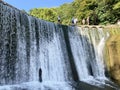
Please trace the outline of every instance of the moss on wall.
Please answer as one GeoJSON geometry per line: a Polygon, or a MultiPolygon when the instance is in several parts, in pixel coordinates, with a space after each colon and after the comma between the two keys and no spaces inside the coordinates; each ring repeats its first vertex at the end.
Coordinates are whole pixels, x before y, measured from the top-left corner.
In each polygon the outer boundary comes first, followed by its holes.
{"type": "Polygon", "coordinates": [[[111,33],[110,34],[110,37],[108,39],[106,43],[106,49],[105,47],[106,51],[106,56],[105,54],[106,60],[107,68],[110,75],[111,79],[119,84],[120,84],[120,27],[118,26],[110,26],[112,27],[107,27],[105,28],[107,32],[111,33]]]}

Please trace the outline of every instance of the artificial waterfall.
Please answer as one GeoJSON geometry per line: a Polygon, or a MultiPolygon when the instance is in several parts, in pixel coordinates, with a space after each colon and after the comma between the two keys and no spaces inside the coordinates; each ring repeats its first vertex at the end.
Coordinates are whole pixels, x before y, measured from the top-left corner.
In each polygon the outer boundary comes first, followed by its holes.
{"type": "Polygon", "coordinates": [[[71,26],[67,26],[55,24],[51,22],[43,21],[45,20],[40,20],[14,8],[8,5],[6,5],[1,2],[0,3],[0,86],[0,90],[76,90],[71,84],[74,82],[78,82],[80,81],[85,82],[89,84],[95,85],[96,84],[105,84],[105,81],[108,80],[105,74],[104,50],[105,41],[106,41],[109,36],[109,33],[104,32],[101,28],[95,28],[71,26]],[[39,72],[40,68],[42,73],[41,77],[42,79],[42,83],[39,83],[39,79],[40,77],[39,72]],[[24,89],[26,85],[31,86],[34,84],[37,86],[29,87],[29,89],[24,89]]]}

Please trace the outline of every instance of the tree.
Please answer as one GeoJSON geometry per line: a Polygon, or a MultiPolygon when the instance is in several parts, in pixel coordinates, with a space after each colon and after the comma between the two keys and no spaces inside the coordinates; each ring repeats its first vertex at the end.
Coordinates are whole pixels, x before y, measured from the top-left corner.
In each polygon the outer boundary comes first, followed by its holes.
{"type": "Polygon", "coordinates": [[[32,8],[29,12],[29,14],[38,18],[43,19],[48,21],[55,22],[56,20],[56,18],[55,18],[57,14],[56,12],[56,8],[37,8],[39,9],[35,8],[33,10],[32,8]]]}
{"type": "Polygon", "coordinates": [[[120,14],[119,14],[118,10],[114,10],[116,9],[114,8],[117,3],[120,2],[119,0],[101,0],[98,6],[97,11],[96,11],[99,18],[101,24],[108,24],[108,23],[112,24],[116,23],[116,21],[118,18],[120,14]]]}
{"type": "Polygon", "coordinates": [[[88,17],[90,17],[90,24],[112,24],[116,23],[117,20],[120,19],[120,0],[75,0],[71,3],[66,3],[60,6],[61,7],[53,8],[35,8],[30,10],[29,13],[29,14],[39,18],[42,19],[47,20],[53,22],[57,22],[57,17],[60,16],[61,18],[62,24],[67,24],[68,26],[71,22],[72,17],[74,17],[78,19],[80,21],[78,22],[80,25],[83,18],[86,19],[88,17]]]}

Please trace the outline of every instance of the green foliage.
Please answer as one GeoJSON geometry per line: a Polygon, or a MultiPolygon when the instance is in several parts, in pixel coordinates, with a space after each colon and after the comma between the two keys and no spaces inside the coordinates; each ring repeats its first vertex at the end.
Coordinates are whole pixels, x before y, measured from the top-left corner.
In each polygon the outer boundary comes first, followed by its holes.
{"type": "Polygon", "coordinates": [[[70,24],[70,21],[73,16],[74,16],[75,10],[72,5],[73,4],[66,4],[68,3],[62,5],[58,8],[58,12],[57,12],[59,16],[60,16],[62,20],[62,24],[70,24]]]}
{"type": "Polygon", "coordinates": [[[110,23],[108,24],[112,24],[116,23],[120,15],[120,14],[119,10],[115,10],[115,5],[120,2],[119,0],[104,0],[100,2],[96,11],[97,11],[97,14],[99,18],[100,22],[101,23],[106,24],[110,23]]]}
{"type": "Polygon", "coordinates": [[[31,9],[29,12],[29,14],[38,18],[43,19],[48,21],[55,22],[56,20],[56,18],[55,18],[57,15],[56,10],[58,9],[54,8],[33,8],[35,9],[31,9]]]}
{"type": "Polygon", "coordinates": [[[90,19],[90,24],[112,24],[116,23],[119,18],[120,20],[120,1],[118,0],[75,0],[71,3],[66,3],[60,6],[61,7],[53,8],[35,8],[30,10],[29,13],[29,14],[39,18],[42,19],[47,20],[53,22],[57,22],[57,17],[60,16],[61,18],[62,24],[67,24],[67,25],[71,24],[71,21],[72,17],[78,18],[79,22],[78,22],[80,25],[83,18],[86,19],[89,15],[90,19]]]}
{"type": "Polygon", "coordinates": [[[113,10],[120,9],[120,2],[116,3],[113,7],[113,10]]]}

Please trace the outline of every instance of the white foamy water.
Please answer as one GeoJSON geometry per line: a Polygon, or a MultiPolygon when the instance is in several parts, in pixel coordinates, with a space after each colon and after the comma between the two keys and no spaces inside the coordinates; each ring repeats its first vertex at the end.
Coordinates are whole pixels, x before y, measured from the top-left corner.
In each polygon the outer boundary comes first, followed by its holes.
{"type": "Polygon", "coordinates": [[[23,83],[16,85],[18,84],[14,85],[10,85],[0,86],[0,90],[75,90],[75,88],[71,86],[71,85],[66,82],[55,82],[47,81],[43,83],[40,83],[36,81],[37,82],[29,82],[23,83]]]}
{"type": "Polygon", "coordinates": [[[95,85],[105,84],[105,80],[107,80],[107,77],[105,75],[105,69],[104,64],[105,66],[103,55],[105,42],[108,36],[108,34],[104,33],[102,29],[100,28],[96,29],[76,27],[60,25],[55,24],[51,22],[49,22],[35,18],[15,9],[1,3],[0,4],[0,15],[1,13],[0,22],[0,77],[0,90],[74,90],[76,89],[72,86],[73,82],[77,81],[81,81],[86,82],[90,84],[95,85]],[[42,81],[42,83],[39,83],[40,78],[42,81]]]}

